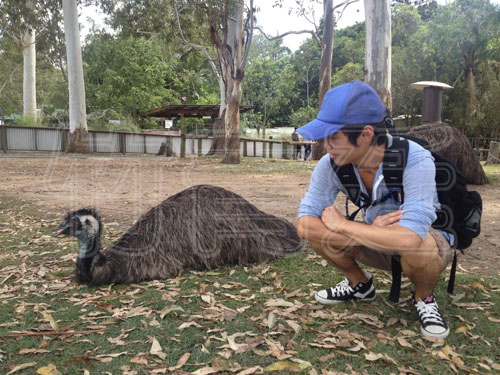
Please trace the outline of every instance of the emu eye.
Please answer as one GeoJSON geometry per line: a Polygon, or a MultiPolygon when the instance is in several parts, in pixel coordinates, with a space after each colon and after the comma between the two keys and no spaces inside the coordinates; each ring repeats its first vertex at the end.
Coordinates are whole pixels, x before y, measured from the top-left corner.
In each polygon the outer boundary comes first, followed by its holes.
{"type": "Polygon", "coordinates": [[[90,225],[91,223],[89,219],[86,219],[85,222],[86,225],[90,225]]]}

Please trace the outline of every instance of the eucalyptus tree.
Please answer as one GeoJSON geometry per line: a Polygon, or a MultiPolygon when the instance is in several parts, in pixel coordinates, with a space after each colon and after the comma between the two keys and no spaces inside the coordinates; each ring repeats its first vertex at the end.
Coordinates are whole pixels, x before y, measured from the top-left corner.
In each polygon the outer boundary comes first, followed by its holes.
{"type": "MultiPolygon", "coordinates": [[[[351,4],[359,0],[345,0],[334,6],[333,0],[323,0],[323,16],[322,18],[323,26],[320,33],[320,25],[315,22],[314,12],[311,12],[310,1],[302,0],[296,0],[297,6],[297,13],[303,16],[310,22],[314,29],[310,30],[290,31],[269,39],[274,39],[281,38],[290,34],[296,34],[309,33],[312,37],[319,45],[321,49],[321,54],[319,74],[319,84],[318,103],[321,107],[322,100],[327,91],[331,88],[331,84],[333,49],[333,43],[335,20],[341,18],[345,9],[351,4]]],[[[315,144],[312,154],[313,159],[318,160],[324,153],[323,146],[323,142],[320,141],[315,144]]],[[[282,6],[284,0],[275,0],[275,5],[282,6]]]]}
{"type": "Polygon", "coordinates": [[[24,114],[35,118],[36,114],[36,53],[35,40],[36,30],[39,26],[38,15],[40,8],[36,9],[33,0],[17,1],[19,0],[5,0],[0,3],[0,28],[3,36],[7,36],[11,38],[21,50],[23,55],[23,110],[24,114]]]}
{"type": "Polygon", "coordinates": [[[63,0],[64,24],[67,58],[69,93],[69,111],[70,131],[67,152],[90,153],[90,141],[87,126],[86,112],[85,89],[84,81],[78,18],[77,0],[63,0]]]}
{"type": "Polygon", "coordinates": [[[365,74],[364,81],[377,91],[390,114],[392,111],[391,78],[391,13],[390,0],[364,0],[366,22],[365,74]]]}
{"type": "Polygon", "coordinates": [[[476,124],[477,106],[476,69],[480,60],[488,58],[492,51],[488,47],[492,41],[500,37],[500,11],[499,7],[491,4],[489,0],[457,0],[449,5],[437,7],[435,19],[429,25],[429,33],[428,37],[433,48],[432,58],[436,65],[436,75],[447,80],[453,85],[457,84],[462,78],[465,82],[466,93],[467,99],[465,105],[465,117],[470,125],[476,124]],[[448,64],[452,64],[451,68],[448,64]]]}

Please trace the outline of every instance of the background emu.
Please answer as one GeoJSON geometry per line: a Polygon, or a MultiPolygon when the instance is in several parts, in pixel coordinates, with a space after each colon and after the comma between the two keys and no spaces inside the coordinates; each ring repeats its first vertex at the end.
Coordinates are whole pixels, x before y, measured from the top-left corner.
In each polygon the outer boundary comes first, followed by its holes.
{"type": "Polygon", "coordinates": [[[264,213],[240,196],[222,188],[208,185],[199,185],[184,190],[165,200],[145,213],[126,233],[104,252],[99,249],[103,226],[97,210],[86,208],[68,213],[56,229],[59,233],[77,237],[81,243],[76,266],[76,278],[78,282],[86,283],[90,286],[114,283],[127,283],[174,277],[182,270],[203,270],[212,269],[222,265],[243,264],[265,261],[300,250],[300,242],[294,226],[286,220],[264,213]]]}

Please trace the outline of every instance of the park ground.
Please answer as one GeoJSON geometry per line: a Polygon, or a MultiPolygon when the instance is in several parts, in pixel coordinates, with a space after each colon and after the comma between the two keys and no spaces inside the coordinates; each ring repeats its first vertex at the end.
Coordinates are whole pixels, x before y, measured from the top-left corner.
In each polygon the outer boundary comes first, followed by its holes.
{"type": "MultiPolygon", "coordinates": [[[[129,375],[156,373],[230,373],[251,374],[264,372],[322,374],[369,374],[494,373],[500,369],[499,337],[500,308],[498,293],[500,286],[500,167],[486,167],[491,184],[468,187],[482,193],[484,209],[481,234],[465,255],[460,256],[456,291],[453,297],[446,295],[446,271],[438,287],[437,293],[453,330],[447,342],[421,340],[406,290],[398,307],[385,301],[390,279],[389,274],[377,273],[381,296],[374,303],[364,306],[325,308],[312,301],[311,292],[339,280],[339,276],[307,247],[303,253],[262,265],[219,270],[205,273],[187,273],[169,281],[91,289],[74,284],[71,277],[77,250],[75,240],[53,237],[51,230],[67,211],[90,206],[98,208],[105,225],[105,244],[116,239],[144,212],[175,193],[197,184],[218,185],[239,194],[265,212],[285,218],[295,224],[298,205],[307,188],[315,162],[244,158],[240,165],[225,165],[212,158],[179,159],[147,156],[69,156],[62,154],[13,153],[0,156],[0,291],[0,373],[49,373],[51,364],[62,374],[108,373],[129,375]]],[[[340,196],[336,203],[342,210],[345,202],[340,196]]]]}

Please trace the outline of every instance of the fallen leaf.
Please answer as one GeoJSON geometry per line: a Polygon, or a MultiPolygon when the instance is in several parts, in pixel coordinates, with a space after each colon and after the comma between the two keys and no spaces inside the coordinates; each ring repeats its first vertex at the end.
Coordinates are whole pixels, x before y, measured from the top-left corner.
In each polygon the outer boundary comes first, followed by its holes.
{"type": "Polygon", "coordinates": [[[192,355],[189,353],[184,353],[178,361],[176,365],[168,368],[169,371],[172,371],[177,370],[183,367],[186,363],[190,357],[192,355]]]}
{"type": "Polygon", "coordinates": [[[201,328],[201,326],[197,323],[193,321],[191,322],[187,322],[182,324],[177,328],[180,330],[182,330],[189,327],[193,326],[197,328],[201,328]]]}
{"type": "Polygon", "coordinates": [[[499,319],[492,317],[488,317],[488,320],[492,321],[490,322],[500,323],[500,319],[499,319]]]}
{"type": "Polygon", "coordinates": [[[272,330],[275,325],[277,321],[276,313],[275,315],[274,312],[270,312],[267,318],[267,325],[270,331],[271,330],[272,330]]]}
{"type": "Polygon", "coordinates": [[[37,369],[36,373],[42,375],[61,375],[61,374],[57,369],[55,365],[51,364],[48,365],[37,369]]]}
{"type": "Polygon", "coordinates": [[[398,337],[397,340],[399,344],[403,347],[409,348],[413,348],[413,346],[407,341],[406,340],[406,339],[402,337],[398,337]]]}
{"type": "Polygon", "coordinates": [[[193,375],[206,375],[215,373],[220,371],[216,368],[212,367],[205,367],[190,373],[193,375]]]}
{"type": "Polygon", "coordinates": [[[479,290],[483,292],[486,292],[486,288],[481,284],[478,282],[473,282],[471,286],[473,290],[479,290]]]}
{"type": "Polygon", "coordinates": [[[297,336],[299,334],[301,330],[301,326],[296,322],[292,320],[286,320],[286,322],[294,331],[297,336]]]}
{"type": "Polygon", "coordinates": [[[150,350],[150,354],[155,355],[164,360],[166,359],[166,354],[163,352],[161,347],[160,344],[156,338],[153,338],[153,342],[150,350]]]}
{"type": "Polygon", "coordinates": [[[27,363],[19,365],[15,367],[9,372],[6,374],[8,375],[12,374],[16,372],[27,368],[32,367],[36,365],[36,363],[32,362],[34,363],[27,363]]]}
{"type": "Polygon", "coordinates": [[[19,349],[21,350],[17,353],[20,354],[35,354],[48,353],[51,351],[43,349],[38,349],[34,348],[32,349],[19,349]]]}
{"type": "Polygon", "coordinates": [[[58,330],[59,328],[57,323],[53,317],[51,315],[44,311],[41,311],[41,313],[43,317],[50,325],[53,330],[58,330]]]}
{"type": "Polygon", "coordinates": [[[265,373],[266,372],[277,371],[284,371],[301,372],[303,369],[298,365],[292,362],[286,361],[278,361],[264,368],[265,373]]]}
{"type": "Polygon", "coordinates": [[[132,363],[142,364],[147,366],[148,364],[148,362],[146,358],[138,357],[134,357],[129,361],[132,363]]]}
{"type": "Polygon", "coordinates": [[[255,366],[242,371],[237,374],[238,375],[250,375],[256,373],[258,371],[262,370],[262,368],[258,366],[255,366]]]}
{"type": "Polygon", "coordinates": [[[396,365],[397,365],[396,361],[387,355],[379,353],[380,354],[378,354],[371,352],[366,354],[365,355],[365,359],[369,361],[376,361],[381,359],[387,362],[390,362],[396,365]]]}
{"type": "Polygon", "coordinates": [[[172,305],[165,308],[160,312],[160,318],[163,319],[168,313],[176,311],[180,312],[184,312],[185,310],[181,307],[176,305],[172,305]]]}
{"type": "Polygon", "coordinates": [[[292,302],[286,301],[282,299],[273,299],[265,302],[265,306],[268,307],[293,307],[294,305],[292,302]]]}

